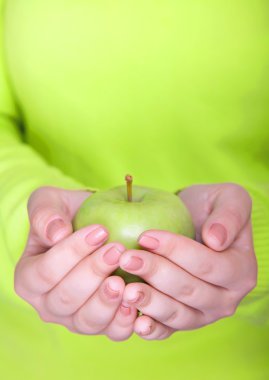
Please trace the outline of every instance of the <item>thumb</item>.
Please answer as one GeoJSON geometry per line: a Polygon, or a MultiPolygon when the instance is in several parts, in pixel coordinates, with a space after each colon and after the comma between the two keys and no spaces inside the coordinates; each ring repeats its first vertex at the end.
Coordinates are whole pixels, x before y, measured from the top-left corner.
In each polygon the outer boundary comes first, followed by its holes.
{"type": "MultiPolygon", "coordinates": [[[[69,204],[70,192],[66,191],[66,190],[54,187],[40,187],[31,194],[27,205],[30,224],[30,231],[40,243],[47,246],[51,246],[68,236],[73,232],[72,221],[73,211],[69,204]]],[[[72,197],[79,197],[80,202],[88,196],[90,194],[83,192],[83,198],[80,191],[72,191],[72,197]]]]}
{"type": "Polygon", "coordinates": [[[217,251],[223,251],[231,245],[241,230],[245,225],[249,219],[251,211],[252,203],[251,199],[247,191],[242,187],[233,183],[223,184],[214,199],[211,207],[211,211],[208,217],[202,227],[202,238],[204,243],[209,247],[217,251]]]}

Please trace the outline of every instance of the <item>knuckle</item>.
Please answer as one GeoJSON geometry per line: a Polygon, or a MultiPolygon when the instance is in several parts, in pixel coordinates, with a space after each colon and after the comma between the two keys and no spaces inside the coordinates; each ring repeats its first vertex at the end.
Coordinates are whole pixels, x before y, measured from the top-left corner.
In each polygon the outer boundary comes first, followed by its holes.
{"type": "Polygon", "coordinates": [[[41,311],[39,311],[38,314],[41,320],[46,323],[54,323],[54,320],[52,316],[45,312],[41,311]]]}
{"type": "Polygon", "coordinates": [[[211,311],[204,314],[204,320],[199,323],[199,328],[205,326],[209,325],[217,321],[222,318],[222,314],[221,316],[220,312],[215,312],[215,313],[211,311]]]}
{"type": "Polygon", "coordinates": [[[112,334],[106,334],[105,336],[111,341],[121,341],[121,339],[119,337],[115,336],[112,334]]]}
{"type": "Polygon", "coordinates": [[[176,310],[169,314],[169,316],[165,318],[164,319],[162,322],[162,323],[170,325],[170,324],[174,324],[174,323],[178,318],[178,311],[176,310]]]}
{"type": "Polygon", "coordinates": [[[42,205],[38,206],[37,206],[30,216],[30,221],[33,228],[38,231],[45,225],[47,217],[47,212],[48,214],[47,208],[42,205]]]}
{"type": "Polygon", "coordinates": [[[15,281],[14,284],[14,290],[17,295],[21,298],[25,298],[24,296],[24,292],[22,287],[18,281],[15,281]]]}
{"type": "Polygon", "coordinates": [[[49,311],[57,315],[62,316],[66,316],[71,314],[74,310],[74,300],[71,296],[69,291],[66,289],[62,287],[51,293],[48,293],[48,295],[46,298],[46,306],[49,311]]]}
{"type": "Polygon", "coordinates": [[[236,307],[233,306],[228,308],[224,311],[224,317],[230,317],[234,315],[236,310],[236,307]]]}
{"type": "Polygon", "coordinates": [[[195,287],[193,285],[189,284],[186,284],[182,286],[179,290],[179,297],[182,296],[186,297],[185,296],[189,297],[193,296],[193,295],[195,291],[195,287]]]}
{"type": "Polygon", "coordinates": [[[116,322],[117,326],[121,329],[125,329],[130,327],[130,319],[125,317],[126,318],[119,317],[121,318],[117,318],[116,322]]]}
{"type": "Polygon", "coordinates": [[[168,332],[167,332],[165,337],[166,339],[172,336],[177,330],[175,329],[169,329],[168,332]]]}
{"type": "Polygon", "coordinates": [[[105,326],[99,322],[98,323],[94,322],[85,316],[84,313],[79,313],[79,312],[73,316],[73,324],[75,328],[80,333],[92,335],[101,333],[105,326]]]}
{"type": "Polygon", "coordinates": [[[125,333],[119,332],[118,334],[108,333],[107,332],[106,336],[109,340],[118,342],[123,341],[129,340],[128,339],[132,334],[132,332],[125,333]]]}
{"type": "Polygon", "coordinates": [[[187,308],[183,307],[179,310],[178,311],[177,316],[174,321],[171,325],[170,327],[177,330],[186,330],[195,329],[200,325],[202,318],[203,314],[204,313],[198,310],[197,309],[195,313],[193,310],[185,309],[187,308]]]}
{"type": "Polygon", "coordinates": [[[17,285],[14,285],[14,290],[17,296],[21,297],[19,298],[24,298],[23,295],[23,293],[21,287],[17,285]]]}
{"type": "MultiPolygon", "coordinates": [[[[235,305],[237,303],[241,296],[237,290],[225,290],[222,296],[221,297],[222,302],[226,305],[225,307],[229,306],[230,305],[235,305]]],[[[218,304],[219,306],[219,303],[218,304]]]]}
{"type": "Polygon", "coordinates": [[[242,225],[243,223],[242,216],[238,209],[234,206],[235,207],[231,207],[227,208],[227,212],[229,213],[229,217],[233,219],[234,222],[237,229],[239,229],[242,225]]]}
{"type": "Polygon", "coordinates": [[[94,275],[96,275],[98,278],[103,279],[107,274],[107,273],[106,269],[98,259],[94,260],[91,260],[89,263],[90,269],[94,275]]]}
{"type": "Polygon", "coordinates": [[[74,326],[64,325],[65,328],[70,332],[74,334],[79,334],[79,332],[74,326]]]}
{"type": "Polygon", "coordinates": [[[178,244],[177,243],[177,238],[175,234],[171,233],[170,235],[169,233],[169,238],[167,239],[166,246],[166,255],[164,255],[168,258],[173,255],[173,254],[177,248],[178,244]]]}
{"type": "Polygon", "coordinates": [[[32,192],[29,197],[27,203],[27,209],[29,218],[31,225],[36,232],[40,232],[47,222],[51,214],[52,209],[48,204],[47,200],[49,195],[53,199],[61,200],[61,204],[60,204],[62,212],[70,216],[68,207],[63,197],[59,197],[59,194],[57,195],[61,190],[61,189],[55,187],[49,186],[45,186],[37,189],[32,192]]]}
{"type": "Polygon", "coordinates": [[[155,339],[158,340],[162,340],[168,338],[170,335],[168,331],[166,330],[162,331],[161,332],[155,339]]]}
{"type": "Polygon", "coordinates": [[[163,324],[169,326],[169,328],[182,329],[186,322],[186,316],[183,310],[183,308],[178,308],[172,312],[160,321],[163,323],[163,324]]]}
{"type": "Polygon", "coordinates": [[[178,330],[185,330],[189,328],[191,328],[190,319],[183,315],[179,318],[181,319],[177,318],[172,324],[171,322],[170,327],[172,327],[178,330]]]}
{"type": "Polygon", "coordinates": [[[61,189],[57,187],[53,186],[45,185],[46,186],[42,186],[38,187],[31,192],[29,198],[28,197],[28,202],[32,200],[35,200],[36,197],[42,195],[50,193],[55,193],[61,191],[61,189]]]}
{"type": "Polygon", "coordinates": [[[36,270],[38,278],[43,283],[49,288],[54,286],[55,284],[55,277],[56,277],[54,273],[55,269],[54,269],[48,265],[50,264],[44,263],[44,261],[39,261],[41,262],[37,262],[36,266],[36,270]]]}
{"type": "Polygon", "coordinates": [[[237,183],[231,182],[227,182],[223,184],[229,191],[234,191],[232,192],[239,193],[246,192],[246,191],[242,186],[237,183]]]}
{"type": "Polygon", "coordinates": [[[249,278],[245,281],[245,289],[246,289],[248,293],[252,291],[257,285],[257,276],[253,276],[249,278]]]}
{"type": "Polygon", "coordinates": [[[206,315],[210,318],[210,320],[206,322],[211,323],[222,318],[229,317],[235,314],[238,305],[242,296],[237,292],[239,291],[229,291],[227,290],[221,297],[220,295],[218,302],[214,304],[213,308],[208,307],[205,311],[206,315]]]}
{"type": "Polygon", "coordinates": [[[21,267],[19,262],[16,266],[15,270],[14,279],[13,285],[15,293],[21,298],[27,301],[30,299],[30,294],[29,294],[21,275],[20,269],[21,267]]]}
{"type": "Polygon", "coordinates": [[[66,288],[62,286],[60,286],[58,292],[57,297],[57,301],[58,301],[60,305],[65,307],[72,306],[74,301],[73,297],[71,296],[70,291],[66,288]]]}
{"type": "Polygon", "coordinates": [[[64,250],[70,250],[75,257],[81,258],[85,257],[85,251],[86,253],[85,246],[83,243],[83,240],[77,236],[76,237],[74,240],[73,237],[72,237],[66,241],[64,242],[63,247],[64,250]]]}
{"type": "Polygon", "coordinates": [[[196,275],[198,275],[198,277],[202,277],[209,274],[213,273],[213,264],[211,262],[207,261],[201,261],[197,264],[196,269],[196,275]]]}
{"type": "Polygon", "coordinates": [[[252,201],[252,199],[248,191],[242,186],[238,184],[233,184],[233,188],[235,192],[237,192],[240,197],[244,197],[244,200],[248,201],[251,205],[252,201]]]}
{"type": "Polygon", "coordinates": [[[240,186],[240,196],[243,197],[244,201],[247,205],[250,210],[252,207],[252,198],[249,192],[244,188],[240,186]]]}
{"type": "Polygon", "coordinates": [[[27,208],[29,209],[32,202],[34,202],[36,197],[41,193],[45,191],[44,189],[46,189],[46,185],[45,187],[42,186],[37,188],[31,192],[28,198],[27,204],[27,208]]]}
{"type": "Polygon", "coordinates": [[[251,210],[252,204],[252,199],[250,193],[242,186],[236,183],[234,183],[230,182],[232,183],[227,183],[223,184],[227,187],[228,190],[232,192],[236,195],[240,197],[240,199],[244,201],[251,210]]]}
{"type": "Polygon", "coordinates": [[[159,265],[159,258],[154,256],[154,254],[153,253],[151,257],[150,255],[150,258],[146,266],[144,274],[148,277],[152,278],[153,277],[157,276],[158,273],[160,268],[159,265]]]}
{"type": "Polygon", "coordinates": [[[22,288],[20,278],[18,272],[18,267],[17,265],[15,269],[14,280],[14,289],[15,293],[19,296],[21,296],[22,292],[22,288]]]}

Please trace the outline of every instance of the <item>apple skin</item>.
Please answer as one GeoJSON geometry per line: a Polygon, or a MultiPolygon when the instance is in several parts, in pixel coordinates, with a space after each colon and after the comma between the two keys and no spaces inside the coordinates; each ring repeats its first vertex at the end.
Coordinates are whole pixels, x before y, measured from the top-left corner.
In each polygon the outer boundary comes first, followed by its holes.
{"type": "MultiPolygon", "coordinates": [[[[74,231],[91,224],[100,224],[106,227],[109,232],[109,237],[106,243],[114,241],[120,242],[128,249],[142,249],[137,240],[140,234],[146,230],[155,229],[165,230],[186,236],[191,238],[195,238],[195,231],[189,211],[178,196],[169,192],[153,188],[134,185],[132,188],[132,203],[127,200],[126,186],[119,186],[108,190],[104,190],[94,193],[82,203],[72,222],[74,231]]],[[[122,277],[126,283],[144,281],[139,277],[117,268],[113,273],[122,277]]]]}

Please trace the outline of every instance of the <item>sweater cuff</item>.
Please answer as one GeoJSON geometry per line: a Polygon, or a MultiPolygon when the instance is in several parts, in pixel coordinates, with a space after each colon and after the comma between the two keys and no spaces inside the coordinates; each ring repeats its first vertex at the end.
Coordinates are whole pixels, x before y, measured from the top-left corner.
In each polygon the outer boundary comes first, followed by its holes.
{"type": "Polygon", "coordinates": [[[252,222],[254,246],[258,267],[258,272],[257,285],[242,301],[240,305],[246,305],[264,297],[268,297],[269,291],[269,193],[266,188],[262,186],[258,187],[251,185],[243,185],[250,195],[252,199],[252,222]]]}

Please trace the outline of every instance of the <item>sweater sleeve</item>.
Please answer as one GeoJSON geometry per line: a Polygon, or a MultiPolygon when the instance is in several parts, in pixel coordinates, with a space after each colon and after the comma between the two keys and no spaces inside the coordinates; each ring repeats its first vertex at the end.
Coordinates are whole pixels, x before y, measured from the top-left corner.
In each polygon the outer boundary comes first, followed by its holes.
{"type": "Polygon", "coordinates": [[[256,324],[264,324],[269,323],[269,183],[259,183],[261,182],[255,184],[251,183],[240,184],[245,187],[249,193],[252,199],[252,223],[254,246],[258,267],[258,275],[256,287],[243,299],[238,308],[234,317],[246,319],[256,324]]]}
{"type": "Polygon", "coordinates": [[[3,24],[3,1],[0,0],[0,266],[1,270],[0,283],[0,291],[1,297],[7,297],[14,302],[17,302],[13,288],[14,267],[23,250],[27,240],[29,228],[27,209],[27,201],[32,191],[41,186],[49,185],[56,186],[68,189],[79,189],[98,190],[65,175],[61,171],[54,167],[49,165],[41,155],[30,146],[23,142],[23,135],[20,129],[21,122],[18,109],[9,84],[5,62],[4,51],[3,24]]]}

